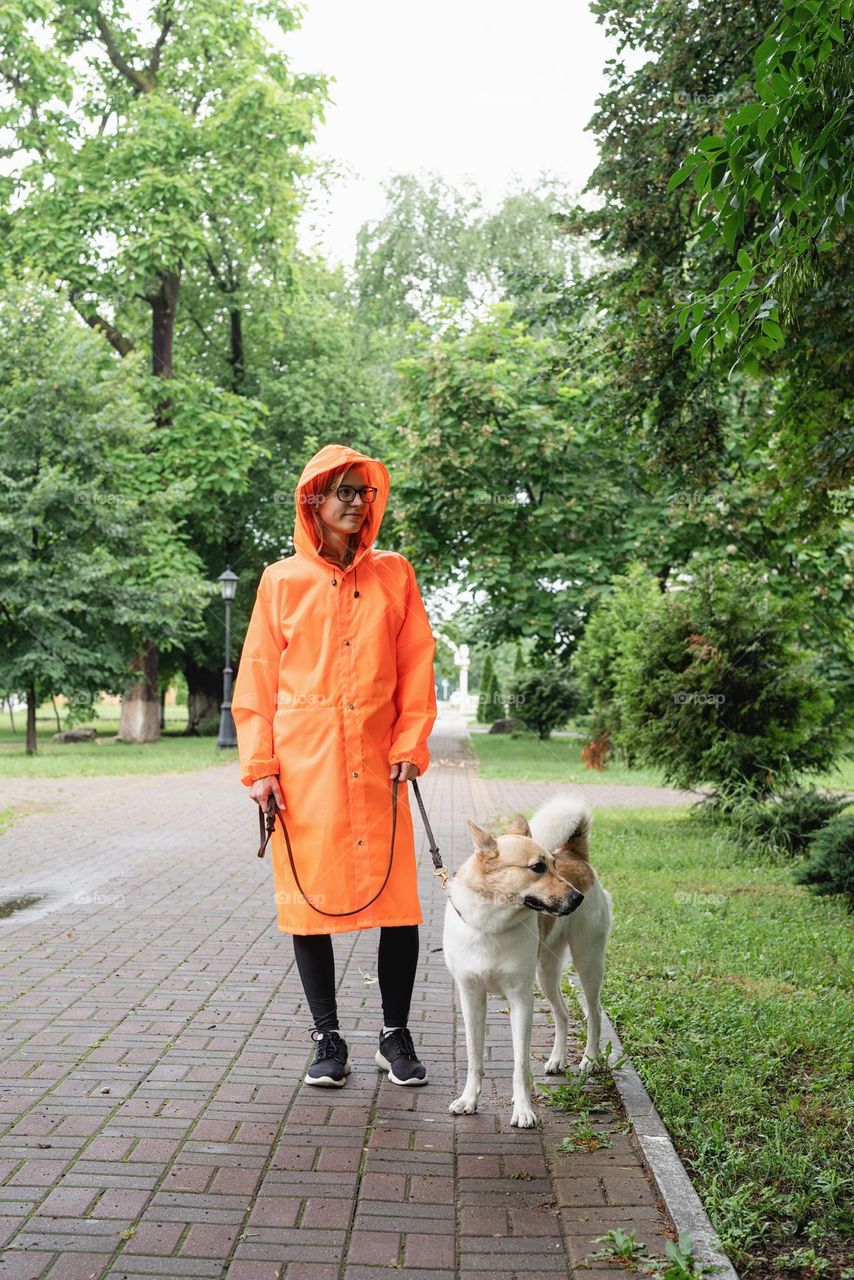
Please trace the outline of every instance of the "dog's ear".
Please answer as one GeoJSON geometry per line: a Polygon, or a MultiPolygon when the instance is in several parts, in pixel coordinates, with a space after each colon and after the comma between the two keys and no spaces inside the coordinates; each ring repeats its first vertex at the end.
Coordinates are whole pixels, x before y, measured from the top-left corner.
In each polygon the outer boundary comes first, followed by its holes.
{"type": "Polygon", "coordinates": [[[507,834],[531,837],[531,832],[527,820],[523,814],[516,813],[507,829],[507,834]]]}
{"type": "Polygon", "coordinates": [[[475,851],[488,857],[497,857],[499,851],[497,845],[495,838],[492,833],[485,832],[469,819],[465,820],[471,831],[473,844],[475,851]]]}

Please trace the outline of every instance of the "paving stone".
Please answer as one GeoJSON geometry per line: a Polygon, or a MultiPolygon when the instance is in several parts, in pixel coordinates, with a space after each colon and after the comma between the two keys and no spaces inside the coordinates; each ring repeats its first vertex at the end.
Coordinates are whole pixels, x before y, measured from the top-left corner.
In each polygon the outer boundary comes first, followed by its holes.
{"type": "MultiPolygon", "coordinates": [[[[459,1248],[459,1277],[565,1275],[583,1247],[612,1226],[639,1231],[651,1252],[662,1253],[668,1230],[635,1144],[609,1121],[612,1146],[592,1152],[558,1152],[573,1118],[535,1099],[542,1128],[522,1131],[511,1127],[512,1041],[502,1000],[489,1000],[484,1089],[476,1115],[454,1117],[446,1109],[465,1079],[465,1039],[455,992],[440,949],[445,898],[431,872],[426,837],[412,799],[424,922],[410,1024],[431,1076],[426,1089],[398,1089],[372,1062],[381,1015],[376,976],[377,930],[334,936],[340,1017],[355,1066],[345,1090],[308,1090],[301,1078],[311,1054],[310,1023],[290,941],[275,925],[270,864],[254,858],[255,813],[232,762],[185,774],[52,780],[52,809],[18,817],[3,835],[6,875],[17,884],[37,883],[54,896],[54,910],[3,926],[7,961],[0,969],[2,1044],[0,1108],[0,1280],[96,1280],[146,1276],[177,1280],[374,1280],[380,1268],[417,1280],[453,1274],[459,1248]],[[35,879],[31,849],[41,851],[35,879]]],[[[434,763],[420,786],[440,847],[452,867],[469,854],[465,817],[485,826],[554,794],[557,785],[481,779],[468,767],[458,719],[440,720],[430,744],[434,763]]],[[[599,805],[685,803],[688,793],[592,785],[583,788],[599,805]]],[[[551,1048],[552,1032],[542,999],[536,1001],[532,1049],[535,1078],[551,1048]]],[[[2,779],[0,807],[28,799],[31,783],[2,779]]],[[[570,1062],[580,1060],[581,1020],[571,1019],[570,1062]]],[[[597,1263],[597,1277],[611,1280],[614,1265],[597,1263]]]]}

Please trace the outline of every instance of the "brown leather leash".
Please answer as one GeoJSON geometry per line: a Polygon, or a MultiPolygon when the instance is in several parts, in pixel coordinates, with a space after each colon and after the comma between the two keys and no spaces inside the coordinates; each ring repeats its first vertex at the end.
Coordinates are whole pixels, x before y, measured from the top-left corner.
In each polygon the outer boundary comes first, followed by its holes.
{"type": "MultiPolygon", "coordinates": [[[[392,828],[388,867],[382,884],[377,892],[367,903],[350,911],[340,912],[328,912],[314,905],[308,898],[303,890],[298,877],[288,831],[281,812],[276,804],[274,794],[269,794],[266,815],[258,805],[259,827],[259,842],[258,857],[263,857],[278,816],[284,835],[290,864],[296,885],[304,900],[318,913],[328,916],[346,916],[363,911],[379,897],[388,881],[392,866],[397,816],[398,777],[392,779],[392,828]]],[[[431,857],[433,864],[433,874],[439,878],[445,889],[449,872],[444,866],[429,821],[416,779],[412,778],[412,783],[428,838],[431,857]]]]}

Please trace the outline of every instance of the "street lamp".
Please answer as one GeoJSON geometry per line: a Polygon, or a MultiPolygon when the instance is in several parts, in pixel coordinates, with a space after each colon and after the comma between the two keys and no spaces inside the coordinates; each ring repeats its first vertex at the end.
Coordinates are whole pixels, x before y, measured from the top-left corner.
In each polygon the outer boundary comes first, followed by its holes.
{"type": "Polygon", "coordinates": [[[230,659],[231,629],[231,606],[236,592],[238,577],[229,568],[218,577],[221,585],[222,598],[225,603],[225,666],[223,672],[223,696],[217,748],[233,748],[237,746],[236,731],[231,709],[232,681],[233,670],[230,659]]]}

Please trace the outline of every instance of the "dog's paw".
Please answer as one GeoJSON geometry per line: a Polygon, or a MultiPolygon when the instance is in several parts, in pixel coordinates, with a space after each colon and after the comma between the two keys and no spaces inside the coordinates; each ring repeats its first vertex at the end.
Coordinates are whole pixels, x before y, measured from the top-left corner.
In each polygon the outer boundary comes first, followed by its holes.
{"type": "Polygon", "coordinates": [[[471,1114],[475,1112],[477,1108],[477,1098],[468,1097],[464,1094],[452,1101],[449,1105],[448,1110],[454,1114],[471,1114]]]}
{"type": "Polygon", "coordinates": [[[591,1058],[584,1054],[580,1062],[578,1070],[580,1075],[586,1075],[596,1070],[599,1065],[598,1060],[591,1058]]]}
{"type": "Polygon", "coordinates": [[[552,1056],[545,1062],[544,1069],[544,1074],[565,1074],[567,1062],[565,1057],[558,1057],[552,1056]]]}
{"type": "Polygon", "coordinates": [[[537,1118],[535,1113],[528,1103],[513,1104],[514,1106],[510,1125],[522,1128],[533,1128],[537,1126],[537,1118]]]}

